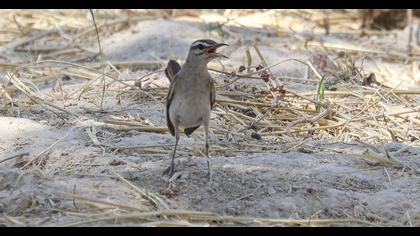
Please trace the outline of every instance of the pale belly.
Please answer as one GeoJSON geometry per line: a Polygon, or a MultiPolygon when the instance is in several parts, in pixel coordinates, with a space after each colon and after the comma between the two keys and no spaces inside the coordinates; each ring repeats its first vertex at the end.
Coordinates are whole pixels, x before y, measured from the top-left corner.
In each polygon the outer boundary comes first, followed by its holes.
{"type": "Polygon", "coordinates": [[[204,122],[208,122],[210,117],[210,112],[211,108],[210,101],[210,95],[209,91],[202,90],[201,93],[191,93],[187,91],[181,95],[177,96],[174,96],[169,110],[171,122],[174,124],[178,124],[178,128],[187,128],[199,126],[203,124],[204,122]]]}

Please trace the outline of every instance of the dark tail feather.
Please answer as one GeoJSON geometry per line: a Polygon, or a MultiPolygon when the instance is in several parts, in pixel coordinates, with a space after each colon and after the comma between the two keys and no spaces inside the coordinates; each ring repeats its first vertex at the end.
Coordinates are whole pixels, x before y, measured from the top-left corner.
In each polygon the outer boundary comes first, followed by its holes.
{"type": "Polygon", "coordinates": [[[174,77],[179,71],[181,68],[181,66],[174,60],[169,60],[169,61],[165,70],[165,74],[170,81],[172,81],[174,77]]]}
{"type": "Polygon", "coordinates": [[[198,127],[199,129],[199,126],[195,127],[186,128],[184,129],[184,133],[188,136],[192,134],[198,127]]]}

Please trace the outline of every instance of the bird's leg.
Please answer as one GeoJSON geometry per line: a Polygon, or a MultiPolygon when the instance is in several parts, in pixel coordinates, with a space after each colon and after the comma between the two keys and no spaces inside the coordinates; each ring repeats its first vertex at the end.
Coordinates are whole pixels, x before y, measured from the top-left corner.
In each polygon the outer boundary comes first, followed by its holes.
{"type": "Polygon", "coordinates": [[[179,131],[176,127],[175,132],[175,134],[176,140],[174,149],[171,163],[169,175],[172,176],[174,174],[175,170],[175,163],[174,163],[176,152],[177,147],[179,139],[179,131]]]}
{"type": "Polygon", "coordinates": [[[174,149],[172,155],[171,166],[164,170],[163,175],[164,175],[168,174],[170,177],[173,176],[173,175],[175,171],[175,159],[176,151],[179,139],[179,131],[177,126],[175,126],[175,134],[176,140],[174,149]]]}
{"type": "Polygon", "coordinates": [[[207,160],[207,164],[208,170],[207,177],[210,182],[211,180],[211,170],[210,166],[209,149],[209,142],[208,138],[209,128],[209,122],[205,122],[204,126],[205,136],[205,153],[207,160]]]}

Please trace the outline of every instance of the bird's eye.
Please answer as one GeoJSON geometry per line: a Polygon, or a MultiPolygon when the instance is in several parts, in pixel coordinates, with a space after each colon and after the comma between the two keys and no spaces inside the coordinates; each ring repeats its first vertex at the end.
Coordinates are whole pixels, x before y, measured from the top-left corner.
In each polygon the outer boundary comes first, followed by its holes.
{"type": "Polygon", "coordinates": [[[198,47],[199,50],[203,50],[204,46],[201,44],[199,44],[198,47]]]}

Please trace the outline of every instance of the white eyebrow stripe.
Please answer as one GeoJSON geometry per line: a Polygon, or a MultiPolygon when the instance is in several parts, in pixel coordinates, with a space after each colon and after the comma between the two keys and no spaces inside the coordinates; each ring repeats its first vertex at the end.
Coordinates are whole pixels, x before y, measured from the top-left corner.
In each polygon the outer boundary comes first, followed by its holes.
{"type": "Polygon", "coordinates": [[[200,41],[196,41],[198,42],[194,42],[192,45],[193,47],[198,45],[201,44],[202,44],[206,47],[213,45],[211,44],[206,43],[208,42],[200,41]]]}

